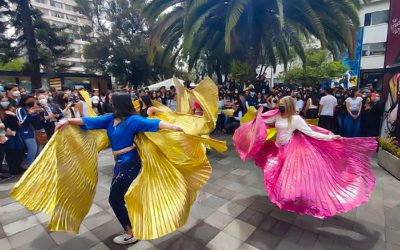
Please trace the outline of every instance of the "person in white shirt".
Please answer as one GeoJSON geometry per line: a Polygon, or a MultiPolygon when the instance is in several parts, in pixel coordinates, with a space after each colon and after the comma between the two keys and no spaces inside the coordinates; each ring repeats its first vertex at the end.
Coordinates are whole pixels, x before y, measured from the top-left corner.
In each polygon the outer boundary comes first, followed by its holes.
{"type": "Polygon", "coordinates": [[[335,125],[334,118],[334,114],[337,104],[337,100],[332,94],[333,92],[331,88],[326,88],[325,91],[325,96],[321,98],[320,102],[319,111],[319,121],[318,126],[326,129],[332,131],[334,131],[335,128],[334,123],[335,125]]]}
{"type": "Polygon", "coordinates": [[[345,137],[359,137],[360,135],[360,123],[361,119],[360,118],[362,106],[363,99],[360,97],[359,98],[360,92],[356,89],[351,92],[350,98],[349,96],[345,101],[346,105],[346,109],[348,113],[346,117],[345,118],[344,129],[344,133],[345,137]]]}
{"type": "Polygon", "coordinates": [[[301,113],[304,107],[304,102],[300,93],[297,93],[296,98],[297,99],[296,102],[296,113],[299,114],[301,113]]]}

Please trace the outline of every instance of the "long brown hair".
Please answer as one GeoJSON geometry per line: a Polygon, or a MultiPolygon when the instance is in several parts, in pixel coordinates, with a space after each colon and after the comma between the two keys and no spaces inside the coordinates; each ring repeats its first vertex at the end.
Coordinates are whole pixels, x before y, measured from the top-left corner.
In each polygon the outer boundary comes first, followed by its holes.
{"type": "Polygon", "coordinates": [[[285,112],[288,116],[288,120],[289,124],[292,122],[292,118],[296,113],[295,103],[295,99],[289,96],[285,96],[287,97],[284,97],[280,100],[283,104],[285,107],[285,112]]]}

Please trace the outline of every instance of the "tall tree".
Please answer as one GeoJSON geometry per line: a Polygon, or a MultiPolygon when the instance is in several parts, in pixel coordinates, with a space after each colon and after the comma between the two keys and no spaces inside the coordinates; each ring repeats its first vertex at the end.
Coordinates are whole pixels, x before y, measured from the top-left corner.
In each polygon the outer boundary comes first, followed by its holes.
{"type": "Polygon", "coordinates": [[[150,0],[144,11],[148,20],[153,21],[153,32],[149,60],[162,48],[175,51],[181,51],[193,61],[198,60],[201,54],[209,51],[214,52],[216,48],[222,48],[225,53],[240,61],[250,64],[254,72],[257,65],[266,61],[275,68],[278,62],[278,58],[286,65],[290,57],[290,49],[291,47],[304,62],[306,59],[302,39],[314,37],[335,56],[346,50],[353,52],[355,31],[359,25],[357,9],[361,8],[361,0],[228,0],[224,1],[216,0],[150,0]]]}
{"type": "Polygon", "coordinates": [[[144,1],[138,0],[76,0],[78,6],[78,10],[90,20],[90,29],[97,35],[92,38],[91,43],[84,48],[84,56],[87,61],[84,65],[88,71],[100,71],[100,72],[113,75],[121,85],[132,84],[145,83],[157,81],[163,78],[172,76],[173,72],[173,65],[166,63],[169,59],[172,53],[167,53],[164,58],[159,57],[155,58],[152,64],[147,63],[146,59],[148,51],[149,35],[149,30],[141,11],[143,9],[144,1]]]}
{"type": "Polygon", "coordinates": [[[311,49],[306,51],[306,62],[303,66],[299,65],[293,67],[290,71],[284,72],[279,76],[286,83],[292,80],[305,86],[317,86],[324,82],[329,82],[340,78],[344,76],[345,71],[345,67],[341,61],[337,61],[333,60],[332,55],[327,50],[319,49],[311,49]]]}
{"type": "Polygon", "coordinates": [[[61,28],[52,26],[42,19],[42,15],[40,11],[32,8],[29,0],[0,0],[0,13],[3,17],[0,22],[0,30],[3,39],[0,43],[0,59],[3,63],[10,61],[15,58],[27,55],[28,61],[24,67],[24,72],[30,74],[33,89],[37,89],[41,87],[41,78],[40,71],[41,67],[48,70],[54,71],[60,68],[64,69],[67,65],[58,62],[58,59],[68,56],[72,51],[69,47],[71,40],[64,31],[67,27],[61,28]],[[10,34],[9,30],[14,30],[13,34],[10,34]]]}

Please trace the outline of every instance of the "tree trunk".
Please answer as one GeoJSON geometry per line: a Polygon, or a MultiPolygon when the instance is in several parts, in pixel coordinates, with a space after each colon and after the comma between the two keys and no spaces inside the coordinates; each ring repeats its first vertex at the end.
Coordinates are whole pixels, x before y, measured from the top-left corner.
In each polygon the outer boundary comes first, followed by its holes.
{"type": "Polygon", "coordinates": [[[222,85],[223,83],[222,79],[221,66],[221,61],[219,60],[217,60],[217,62],[214,66],[214,70],[217,76],[218,81],[218,85],[222,85]]]}
{"type": "Polygon", "coordinates": [[[30,7],[29,0],[20,0],[19,5],[21,17],[23,24],[23,32],[26,39],[26,45],[29,61],[30,66],[29,71],[31,79],[32,90],[39,89],[41,88],[41,84],[40,65],[38,55],[38,50],[35,35],[34,29],[31,17],[31,12],[30,7]]]}

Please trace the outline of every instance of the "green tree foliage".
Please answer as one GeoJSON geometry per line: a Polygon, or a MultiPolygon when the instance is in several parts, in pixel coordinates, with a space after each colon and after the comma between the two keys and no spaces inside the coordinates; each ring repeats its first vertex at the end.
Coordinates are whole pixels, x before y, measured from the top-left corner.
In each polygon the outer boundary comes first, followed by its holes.
{"type": "Polygon", "coordinates": [[[151,38],[149,58],[149,62],[160,52],[171,52],[182,53],[188,57],[189,66],[193,66],[203,54],[210,55],[217,54],[219,61],[228,56],[234,59],[249,64],[253,71],[260,64],[268,65],[274,67],[280,62],[287,64],[291,56],[290,47],[304,62],[306,58],[302,40],[314,37],[335,56],[347,50],[352,53],[354,49],[355,30],[359,27],[358,10],[364,0],[225,0],[150,0],[143,12],[152,25],[153,31],[151,38]]]}
{"type": "Polygon", "coordinates": [[[28,56],[28,61],[24,66],[24,72],[31,74],[32,88],[36,89],[41,87],[40,67],[47,71],[56,71],[60,69],[65,69],[68,65],[61,64],[58,59],[66,57],[72,52],[69,48],[71,41],[65,32],[65,28],[54,27],[42,19],[41,11],[31,8],[29,0],[0,0],[0,34],[1,38],[0,47],[0,63],[6,63],[18,57],[24,56],[28,56]],[[10,30],[14,31],[6,34],[10,30]]]}
{"type": "Polygon", "coordinates": [[[342,62],[333,60],[329,52],[325,50],[321,49],[314,49],[306,52],[306,62],[303,67],[299,66],[293,68],[289,71],[285,72],[280,75],[280,78],[284,80],[284,82],[288,82],[293,79],[295,82],[300,83],[306,86],[316,86],[320,83],[337,79],[343,76],[345,72],[345,68],[342,62]]]}
{"type": "Polygon", "coordinates": [[[230,70],[231,74],[234,79],[243,80],[247,80],[247,79],[251,74],[251,67],[246,63],[241,63],[236,60],[233,60],[231,64],[230,70]]]}
{"type": "Polygon", "coordinates": [[[144,1],[138,0],[76,0],[78,6],[78,10],[90,20],[90,26],[86,28],[96,34],[92,39],[90,44],[84,47],[84,57],[87,61],[84,65],[87,70],[91,72],[100,72],[113,75],[120,84],[132,84],[154,82],[167,77],[171,77],[174,69],[170,62],[171,53],[165,53],[163,57],[155,57],[152,64],[147,63],[147,58],[149,39],[149,30],[144,18],[142,17],[141,10],[143,9],[144,1]]]}
{"type": "Polygon", "coordinates": [[[19,59],[15,59],[9,62],[4,64],[0,64],[0,70],[9,71],[22,71],[24,66],[24,61],[22,59],[18,58],[19,59]]]}

